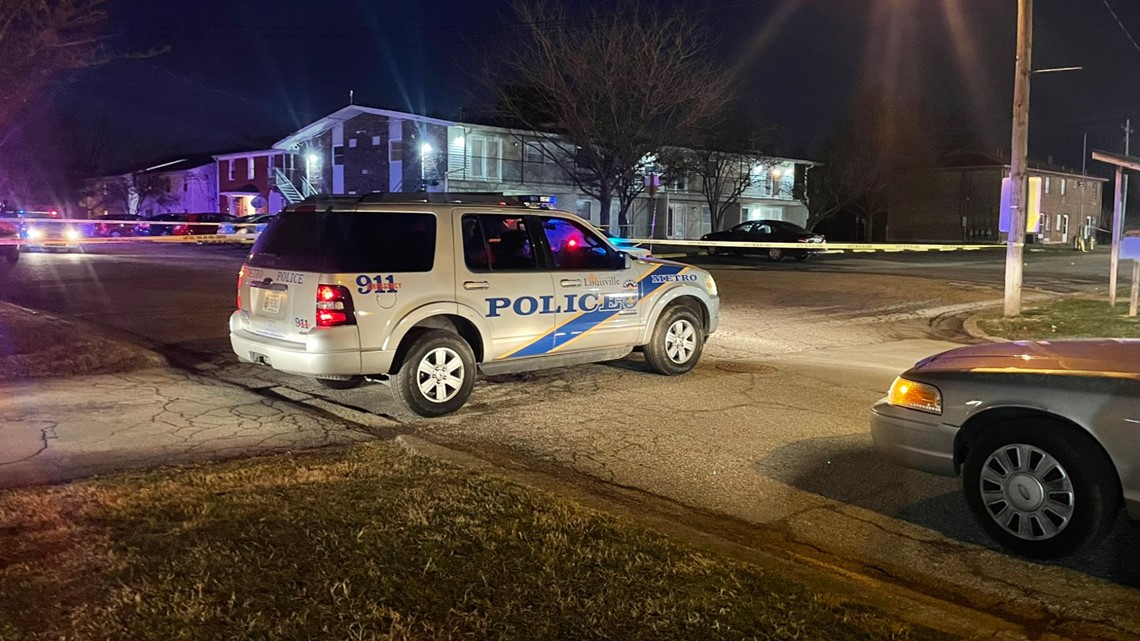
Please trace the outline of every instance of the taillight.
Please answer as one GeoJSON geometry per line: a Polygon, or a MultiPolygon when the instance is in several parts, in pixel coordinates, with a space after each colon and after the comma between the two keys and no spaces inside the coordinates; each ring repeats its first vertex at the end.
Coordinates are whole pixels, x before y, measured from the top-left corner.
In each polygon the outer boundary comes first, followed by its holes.
{"type": "Polygon", "coordinates": [[[316,327],[330,327],[355,324],[354,311],[350,292],[345,286],[320,284],[317,289],[316,316],[316,327]]]}
{"type": "Polygon", "coordinates": [[[236,305],[238,310],[242,309],[241,289],[246,267],[244,264],[239,270],[238,274],[237,285],[236,305]]]}

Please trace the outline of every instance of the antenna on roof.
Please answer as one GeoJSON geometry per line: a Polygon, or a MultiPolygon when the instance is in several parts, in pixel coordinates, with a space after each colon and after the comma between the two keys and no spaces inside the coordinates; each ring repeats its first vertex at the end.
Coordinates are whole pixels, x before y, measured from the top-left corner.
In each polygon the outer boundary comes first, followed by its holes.
{"type": "Polygon", "coordinates": [[[352,105],[354,104],[354,90],[350,89],[349,94],[349,104],[352,105]]]}

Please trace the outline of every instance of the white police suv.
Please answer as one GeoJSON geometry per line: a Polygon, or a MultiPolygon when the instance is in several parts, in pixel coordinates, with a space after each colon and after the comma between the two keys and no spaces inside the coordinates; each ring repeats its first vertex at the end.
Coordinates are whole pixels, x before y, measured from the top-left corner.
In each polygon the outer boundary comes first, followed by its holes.
{"type": "Polygon", "coordinates": [[[330,388],[350,388],[369,378],[387,379],[397,400],[420,416],[438,416],[458,410],[469,398],[477,373],[500,374],[619,359],[640,347],[651,370],[668,375],[684,374],[696,365],[707,337],[716,330],[719,306],[716,284],[707,271],[663,260],[636,260],[617,249],[574,214],[522,207],[513,198],[486,194],[373,194],[368,196],[307,201],[283,211],[260,235],[239,274],[237,308],[230,320],[231,344],[241,361],[264,364],[285,372],[314,377],[330,388]]]}

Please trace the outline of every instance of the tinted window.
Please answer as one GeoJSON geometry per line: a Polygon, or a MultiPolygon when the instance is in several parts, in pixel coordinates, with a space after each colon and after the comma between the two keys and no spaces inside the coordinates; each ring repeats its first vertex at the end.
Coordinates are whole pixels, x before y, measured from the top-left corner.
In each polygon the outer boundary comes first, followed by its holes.
{"type": "Polygon", "coordinates": [[[804,234],[808,232],[805,229],[793,223],[785,222],[773,222],[772,225],[780,232],[788,234],[804,234]]]}
{"type": "Polygon", "coordinates": [[[373,272],[425,272],[431,270],[434,262],[436,234],[436,218],[431,214],[328,212],[283,212],[271,221],[255,243],[248,262],[250,266],[330,273],[373,272]]]}
{"type": "Polygon", "coordinates": [[[536,256],[525,218],[518,216],[496,215],[492,214],[478,215],[468,214],[462,218],[465,263],[472,271],[512,271],[537,269],[536,256]]]}
{"type": "Polygon", "coordinates": [[[615,269],[617,265],[616,256],[604,241],[581,225],[564,219],[546,217],[543,221],[543,229],[552,254],[555,270],[608,270],[615,269]]]}

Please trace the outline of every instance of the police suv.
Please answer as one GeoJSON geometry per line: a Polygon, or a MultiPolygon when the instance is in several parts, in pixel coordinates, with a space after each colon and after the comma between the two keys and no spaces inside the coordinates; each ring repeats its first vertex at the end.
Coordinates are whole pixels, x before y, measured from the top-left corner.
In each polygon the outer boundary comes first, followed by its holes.
{"type": "Polygon", "coordinates": [[[634,259],[615,248],[584,221],[570,213],[524,207],[515,198],[484,194],[375,194],[358,197],[312,200],[290,207],[271,222],[257,240],[239,274],[237,308],[230,320],[231,344],[239,359],[314,378],[330,388],[355,388],[367,378],[387,379],[396,399],[409,410],[425,418],[455,412],[467,401],[478,372],[492,375],[619,359],[640,348],[650,369],[666,375],[680,375],[695,367],[706,339],[717,327],[719,300],[713,277],[701,269],[668,261],[634,259]]]}

